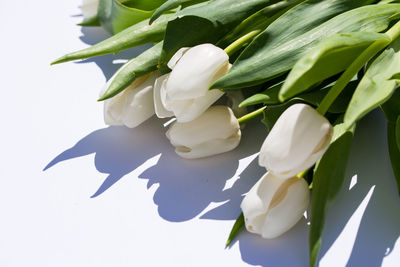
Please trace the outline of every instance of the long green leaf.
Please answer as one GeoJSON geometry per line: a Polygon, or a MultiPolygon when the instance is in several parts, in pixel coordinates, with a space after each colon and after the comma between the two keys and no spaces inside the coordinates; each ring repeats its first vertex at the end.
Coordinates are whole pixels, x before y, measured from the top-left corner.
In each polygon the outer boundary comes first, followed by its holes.
{"type": "Polygon", "coordinates": [[[384,39],[390,41],[390,38],[385,34],[366,32],[355,32],[351,33],[334,34],[321,42],[302,57],[293,67],[285,81],[285,82],[280,92],[280,99],[288,99],[307,90],[313,85],[343,71],[369,46],[375,41],[384,39]]]}
{"type": "Polygon", "coordinates": [[[284,0],[286,1],[281,1],[266,7],[247,18],[236,27],[227,35],[223,39],[218,42],[218,45],[225,47],[242,37],[251,33],[258,34],[267,28],[272,22],[278,18],[289,9],[294,6],[301,2],[306,0],[284,0]]]}
{"type": "Polygon", "coordinates": [[[400,71],[400,39],[396,39],[380,56],[377,57],[369,67],[356,90],[346,111],[344,119],[344,123],[349,127],[364,116],[369,112],[388,100],[398,86],[396,80],[391,80],[392,76],[400,71]]]}
{"type": "Polygon", "coordinates": [[[387,132],[388,148],[392,167],[395,179],[396,179],[398,190],[399,195],[400,193],[400,150],[398,146],[398,144],[396,140],[397,136],[396,135],[396,127],[395,123],[388,121],[387,124],[387,132]]]}
{"type": "Polygon", "coordinates": [[[311,208],[312,212],[311,217],[311,224],[309,236],[310,256],[310,266],[315,266],[322,240],[321,236],[324,226],[326,213],[338,194],[345,178],[345,171],[353,138],[354,128],[347,131],[343,124],[337,124],[334,128],[334,136],[331,145],[317,164],[314,171],[313,186],[311,208]]]}
{"type": "MultiPolygon", "coordinates": [[[[175,14],[164,14],[152,24],[148,25],[150,20],[144,20],[91,47],[65,55],[51,63],[55,64],[112,53],[116,53],[122,50],[148,43],[161,41],[164,37],[168,22],[178,17],[180,18],[185,16],[200,17],[210,21],[219,34],[225,34],[229,31],[245,18],[262,8],[272,1],[278,0],[250,0],[239,2],[228,0],[213,0],[206,3],[201,3],[184,9],[175,14]]],[[[176,29],[179,35],[168,38],[173,44],[167,45],[167,47],[174,47],[173,51],[165,51],[165,55],[172,55],[180,48],[193,43],[192,39],[200,40],[196,20],[193,28],[182,36],[180,29],[176,29]]],[[[215,38],[215,36],[206,35],[202,35],[203,41],[204,42],[211,38],[215,38]]],[[[164,62],[168,62],[169,58],[164,58],[164,62]]]]}
{"type": "Polygon", "coordinates": [[[168,0],[160,6],[153,14],[150,19],[149,23],[151,24],[165,12],[176,8],[180,6],[186,6],[204,2],[210,0],[168,0]]]}
{"type": "Polygon", "coordinates": [[[336,33],[344,33],[361,31],[372,32],[380,32],[386,29],[391,21],[395,19],[394,15],[400,12],[400,5],[396,4],[384,5],[373,5],[355,8],[371,1],[354,1],[336,0],[326,1],[309,0],[295,7],[287,12],[275,21],[248,46],[240,56],[231,69],[227,74],[219,79],[211,88],[233,89],[237,89],[262,83],[282,74],[290,70],[299,59],[322,40],[336,33]],[[292,32],[286,29],[292,27],[297,29],[297,24],[304,26],[299,29],[292,32]]]}
{"type": "Polygon", "coordinates": [[[396,121],[396,128],[395,133],[396,141],[398,149],[399,151],[400,149],[400,117],[399,115],[396,121]]]}
{"type": "Polygon", "coordinates": [[[161,42],[150,48],[137,57],[130,60],[126,63],[119,69],[109,87],[106,91],[101,97],[98,101],[102,101],[112,97],[116,95],[122,91],[126,88],[137,78],[153,71],[157,70],[158,60],[161,54],[162,42],[161,42]]]}
{"type": "Polygon", "coordinates": [[[148,20],[143,21],[126,29],[111,37],[97,44],[82,50],[68,54],[58,59],[51,63],[52,65],[70,61],[88,58],[112,53],[116,53],[122,50],[130,48],[152,42],[158,42],[162,40],[164,36],[167,22],[176,16],[175,14],[166,14],[161,16],[159,20],[158,20],[150,26],[148,24],[148,20]]]}
{"type": "MultiPolygon", "coordinates": [[[[239,105],[240,107],[252,105],[261,104],[268,105],[268,108],[271,109],[275,107],[283,106],[283,107],[287,106],[286,103],[290,103],[297,102],[307,103],[314,106],[318,106],[322,100],[326,95],[332,87],[332,85],[325,86],[321,88],[312,91],[308,93],[304,93],[297,96],[282,104],[279,100],[278,96],[280,88],[283,85],[280,83],[275,85],[260,93],[254,95],[250,97],[245,100],[239,105]]],[[[359,81],[357,80],[352,80],[346,87],[343,91],[330,107],[328,112],[333,113],[344,113],[357,86],[359,81]]]]}
{"type": "Polygon", "coordinates": [[[397,183],[399,193],[400,195],[400,149],[398,146],[398,142],[399,138],[398,131],[400,116],[400,90],[395,90],[395,91],[388,101],[385,102],[381,107],[388,121],[387,128],[387,134],[389,154],[391,159],[391,163],[395,178],[397,183]]]}
{"type": "Polygon", "coordinates": [[[102,27],[112,34],[117,33],[133,25],[150,17],[154,11],[156,9],[167,0],[151,0],[153,1],[143,0],[126,1],[116,0],[99,0],[98,14],[97,15],[100,23],[102,27]]]}

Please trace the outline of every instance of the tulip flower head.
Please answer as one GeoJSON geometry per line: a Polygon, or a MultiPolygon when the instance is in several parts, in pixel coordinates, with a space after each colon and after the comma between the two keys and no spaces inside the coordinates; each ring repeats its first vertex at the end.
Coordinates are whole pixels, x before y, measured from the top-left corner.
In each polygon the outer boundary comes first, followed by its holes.
{"type": "Polygon", "coordinates": [[[289,107],[279,118],[265,140],[261,148],[259,158],[259,165],[264,167],[275,175],[284,178],[290,178],[306,170],[314,164],[325,152],[329,146],[333,132],[333,128],[329,121],[324,116],[320,115],[317,111],[308,105],[302,104],[296,104],[289,107]]]}
{"type": "Polygon", "coordinates": [[[260,235],[264,238],[271,239],[280,236],[291,228],[301,219],[309,204],[310,198],[309,188],[307,183],[303,178],[293,177],[285,180],[275,176],[272,172],[267,172],[253,187],[248,193],[242,201],[241,206],[245,220],[245,225],[248,231],[260,235]]]}
{"type": "Polygon", "coordinates": [[[211,107],[199,117],[187,123],[176,122],[172,124],[166,134],[167,137],[175,148],[175,152],[180,156],[188,159],[201,158],[226,152],[232,150],[238,146],[241,138],[241,133],[239,124],[231,109],[225,106],[215,106],[211,107]]]}
{"type": "Polygon", "coordinates": [[[82,0],[82,6],[80,7],[82,12],[83,17],[86,19],[96,15],[97,13],[98,6],[99,2],[99,0],[82,0]]]}
{"type": "MultiPolygon", "coordinates": [[[[130,128],[134,128],[155,114],[153,100],[153,86],[156,79],[159,75],[158,71],[138,78],[128,87],[124,91],[113,97],[104,101],[104,120],[107,125],[124,125],[130,128]]],[[[103,91],[110,85],[113,79],[112,77],[108,82],[103,91]]]]}
{"type": "Polygon", "coordinates": [[[197,118],[218,99],[223,95],[222,91],[209,89],[213,82],[228,72],[230,68],[229,57],[222,49],[211,44],[204,44],[189,48],[181,48],[169,61],[168,66],[172,69],[171,73],[165,75],[156,80],[154,100],[157,117],[169,117],[175,115],[179,122],[188,122],[197,118]]]}

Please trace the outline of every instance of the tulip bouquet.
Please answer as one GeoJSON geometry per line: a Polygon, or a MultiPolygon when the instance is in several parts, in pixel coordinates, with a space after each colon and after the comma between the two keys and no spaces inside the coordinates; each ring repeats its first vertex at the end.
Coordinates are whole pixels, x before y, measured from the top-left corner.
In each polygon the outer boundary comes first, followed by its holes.
{"type": "Polygon", "coordinates": [[[154,115],[160,118],[176,117],[166,133],[178,156],[193,159],[215,155],[235,149],[239,145],[245,123],[258,118],[268,127],[269,132],[260,150],[259,164],[266,168],[266,172],[245,196],[241,205],[242,213],[234,225],[227,246],[243,228],[264,238],[274,238],[284,233],[296,224],[310,204],[310,188],[312,192],[310,226],[310,265],[315,265],[320,246],[325,215],[342,185],[353,135],[358,121],[369,112],[377,108],[382,109],[387,119],[389,153],[397,183],[400,189],[400,93],[397,89],[400,77],[400,4],[393,0],[208,0],[83,0],[82,11],[85,19],[80,26],[101,26],[110,33],[111,37],[86,49],[68,54],[56,60],[54,64],[112,53],[148,43],[155,43],[152,47],[123,65],[107,83],[101,92],[99,100],[104,102],[104,119],[106,124],[135,127],[154,115]]]}

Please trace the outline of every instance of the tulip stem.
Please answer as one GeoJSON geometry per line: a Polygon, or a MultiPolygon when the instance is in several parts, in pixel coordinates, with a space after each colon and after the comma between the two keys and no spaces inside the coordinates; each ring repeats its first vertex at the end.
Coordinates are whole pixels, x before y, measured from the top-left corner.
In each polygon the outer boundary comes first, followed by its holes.
{"type": "Polygon", "coordinates": [[[238,121],[240,125],[242,125],[249,122],[250,121],[258,117],[263,114],[263,112],[266,108],[266,106],[265,106],[261,108],[245,115],[239,118],[238,121]]]}
{"type": "Polygon", "coordinates": [[[243,36],[232,43],[227,47],[223,50],[230,56],[231,56],[234,54],[248,43],[248,41],[252,40],[252,39],[262,31],[258,30],[254,30],[243,36]]]}
{"type": "Polygon", "coordinates": [[[317,110],[321,115],[325,115],[329,108],[347,85],[351,80],[362,68],[367,62],[387,46],[400,35],[400,20],[390,29],[385,33],[390,39],[384,40],[378,40],[373,43],[356,58],[353,62],[340,77],[335,84],[328,93],[323,99],[317,109],[317,110]]]}

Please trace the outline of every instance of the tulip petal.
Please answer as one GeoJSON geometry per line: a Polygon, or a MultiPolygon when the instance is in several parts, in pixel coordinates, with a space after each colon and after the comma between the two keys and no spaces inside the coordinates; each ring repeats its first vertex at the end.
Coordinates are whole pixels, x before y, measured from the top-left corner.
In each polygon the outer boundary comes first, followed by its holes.
{"type": "Polygon", "coordinates": [[[254,233],[262,235],[263,238],[275,238],[287,231],[299,221],[307,208],[309,203],[309,191],[307,182],[302,178],[293,177],[290,179],[282,179],[276,176],[272,172],[267,172],[253,187],[248,193],[242,201],[241,206],[245,219],[245,224],[248,231],[254,233]]]}
{"type": "Polygon", "coordinates": [[[167,83],[168,95],[171,99],[178,100],[185,100],[203,96],[208,90],[212,83],[217,79],[226,73],[229,69],[229,57],[222,49],[211,44],[203,44],[191,48],[180,58],[179,63],[174,68],[167,83]]]}
{"type": "Polygon", "coordinates": [[[179,49],[170,60],[167,65],[171,70],[174,69],[174,68],[179,61],[182,57],[190,48],[186,47],[182,47],[184,48],[179,49]]]}
{"type": "Polygon", "coordinates": [[[288,108],[280,117],[277,121],[264,142],[261,149],[259,157],[259,165],[265,167],[276,175],[282,178],[289,178],[311,167],[323,154],[329,146],[332,135],[332,127],[328,120],[311,107],[304,104],[295,104],[288,108]]]}
{"type": "Polygon", "coordinates": [[[183,158],[199,158],[217,154],[229,151],[233,149],[239,144],[241,136],[240,127],[238,122],[231,109],[225,106],[213,106],[196,119],[186,123],[176,122],[172,124],[166,134],[172,145],[176,147],[176,153],[183,158]]]}
{"type": "Polygon", "coordinates": [[[174,116],[173,112],[167,109],[166,108],[163,99],[165,100],[166,96],[165,89],[165,84],[168,79],[169,75],[170,74],[166,74],[156,79],[154,86],[154,102],[155,112],[158,118],[165,118],[174,116]]]}
{"type": "Polygon", "coordinates": [[[186,100],[182,100],[170,101],[168,106],[172,108],[176,117],[178,122],[189,122],[197,118],[203,114],[209,107],[221,97],[224,93],[218,90],[211,90],[204,95],[200,97],[186,100]]]}
{"type": "Polygon", "coordinates": [[[82,12],[82,14],[85,19],[88,18],[95,16],[97,13],[98,4],[99,0],[83,0],[82,2],[82,6],[80,7],[82,12]]]}
{"type": "Polygon", "coordinates": [[[137,126],[155,114],[153,102],[153,85],[159,74],[157,71],[149,75],[141,77],[131,84],[126,90],[112,98],[105,101],[104,104],[104,120],[107,125],[123,125],[132,128],[137,126]]]}
{"type": "Polygon", "coordinates": [[[310,200],[310,195],[307,182],[303,178],[299,179],[295,178],[296,179],[287,189],[286,195],[278,205],[271,209],[269,211],[264,222],[262,233],[262,237],[269,239],[275,238],[286,232],[294,226],[301,219],[309,204],[310,200]]]}

